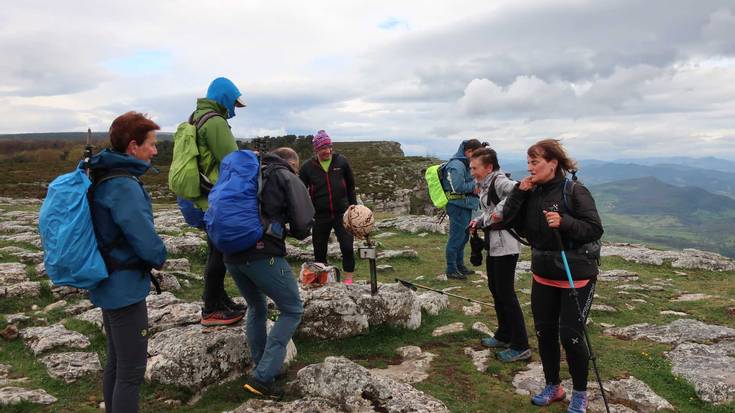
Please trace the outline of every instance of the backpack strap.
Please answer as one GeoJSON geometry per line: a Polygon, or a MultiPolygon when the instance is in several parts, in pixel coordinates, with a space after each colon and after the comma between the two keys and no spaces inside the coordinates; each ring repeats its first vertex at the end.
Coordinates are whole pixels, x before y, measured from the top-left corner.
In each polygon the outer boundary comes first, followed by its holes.
{"type": "Polygon", "coordinates": [[[563,184],[563,201],[564,209],[568,212],[573,215],[573,210],[570,206],[571,204],[569,201],[572,195],[574,187],[576,183],[575,180],[571,180],[565,177],[563,184]]]}
{"type": "Polygon", "coordinates": [[[495,187],[495,183],[497,178],[497,174],[491,179],[490,186],[488,192],[488,194],[487,201],[491,201],[493,204],[497,206],[501,200],[497,194],[495,187]]]}
{"type": "Polygon", "coordinates": [[[194,116],[195,112],[191,114],[189,118],[188,123],[194,125],[198,131],[210,118],[216,117],[222,117],[222,115],[215,111],[210,111],[205,113],[194,123],[194,116]]]}
{"type": "Polygon", "coordinates": [[[119,168],[94,171],[91,175],[93,182],[88,191],[87,194],[94,231],[100,253],[103,258],[108,273],[126,269],[141,270],[148,274],[155,288],[157,294],[161,294],[161,289],[159,281],[151,273],[152,266],[139,260],[121,263],[114,259],[111,255],[112,250],[122,245],[126,241],[125,237],[121,234],[110,243],[106,245],[102,242],[96,227],[94,225],[94,193],[99,185],[114,178],[123,177],[129,178],[135,180],[142,188],[142,182],[135,176],[130,173],[127,169],[119,168]]]}
{"type": "MultiPolygon", "coordinates": [[[[195,111],[191,114],[188,120],[188,123],[195,126],[197,133],[200,128],[203,127],[206,122],[212,118],[216,117],[220,117],[224,118],[221,114],[215,111],[209,111],[205,113],[194,122],[194,117],[195,111]]],[[[200,189],[202,194],[207,195],[210,193],[214,185],[204,173],[203,171],[199,170],[200,184],[200,189]]],[[[197,166],[200,164],[197,162],[197,166]]]]}
{"type": "MultiPolygon", "coordinates": [[[[562,200],[563,208],[569,215],[574,216],[572,205],[573,201],[572,196],[574,188],[576,184],[576,177],[575,175],[573,181],[565,177],[563,183],[562,194],[563,192],[562,200]]],[[[570,239],[566,244],[565,247],[569,249],[573,249],[574,247],[573,243],[570,239]]]]}

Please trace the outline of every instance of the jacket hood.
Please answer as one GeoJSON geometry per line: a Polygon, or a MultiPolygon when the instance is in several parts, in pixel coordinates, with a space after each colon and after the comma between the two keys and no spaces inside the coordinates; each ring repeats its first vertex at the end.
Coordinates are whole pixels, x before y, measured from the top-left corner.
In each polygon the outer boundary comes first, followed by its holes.
{"type": "Polygon", "coordinates": [[[151,166],[151,165],[128,154],[117,152],[109,148],[107,148],[90,158],[89,163],[90,169],[94,170],[103,169],[125,169],[134,176],[142,176],[151,166]]]}
{"type": "Polygon", "coordinates": [[[220,77],[212,81],[207,91],[206,98],[216,102],[227,110],[227,119],[231,118],[235,116],[235,102],[241,95],[239,89],[235,86],[233,82],[226,78],[220,77]]]}
{"type": "Polygon", "coordinates": [[[463,140],[460,144],[457,150],[457,152],[449,159],[459,159],[467,162],[467,158],[464,154],[465,148],[465,146],[467,142],[466,140],[463,140]]]}
{"type": "Polygon", "coordinates": [[[285,160],[276,155],[270,154],[265,154],[262,159],[262,163],[264,168],[270,171],[274,171],[277,169],[286,169],[289,171],[293,172],[291,169],[290,164],[285,160]]]}

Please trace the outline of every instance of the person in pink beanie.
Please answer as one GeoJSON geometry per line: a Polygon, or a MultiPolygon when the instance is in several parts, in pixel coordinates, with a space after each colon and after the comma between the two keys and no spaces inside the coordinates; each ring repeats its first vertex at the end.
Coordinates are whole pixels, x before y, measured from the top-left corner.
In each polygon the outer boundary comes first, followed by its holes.
{"type": "Polygon", "coordinates": [[[343,228],[342,217],[349,206],[357,204],[355,189],[354,178],[350,164],[344,156],[333,152],[332,141],[329,135],[323,130],[319,130],[312,140],[315,156],[303,164],[300,170],[299,175],[309,191],[316,212],[314,225],[312,229],[312,240],[314,251],[315,261],[327,264],[327,247],[330,234],[333,229],[340,245],[345,284],[351,284],[355,265],[353,242],[353,236],[343,228]]]}

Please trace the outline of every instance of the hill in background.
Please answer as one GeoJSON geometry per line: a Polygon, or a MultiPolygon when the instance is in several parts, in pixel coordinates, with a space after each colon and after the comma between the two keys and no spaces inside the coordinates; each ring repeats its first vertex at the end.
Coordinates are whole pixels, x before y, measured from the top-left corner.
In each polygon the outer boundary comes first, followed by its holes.
{"type": "MultiPolygon", "coordinates": [[[[598,204],[606,230],[605,239],[609,241],[634,241],[666,248],[697,248],[715,251],[735,258],[735,173],[697,168],[680,159],[664,158],[665,163],[651,166],[598,161],[582,161],[579,177],[592,191],[598,204]]],[[[430,210],[423,181],[423,169],[440,160],[423,157],[406,157],[398,142],[366,141],[362,142],[335,142],[335,151],[344,154],[352,162],[358,189],[370,206],[395,203],[400,194],[412,213],[425,213],[430,210]]],[[[41,198],[45,196],[46,186],[53,178],[74,168],[82,155],[86,133],[33,134],[0,135],[0,157],[7,169],[0,179],[0,196],[41,198]]],[[[161,173],[145,175],[144,182],[158,202],[174,201],[167,187],[167,175],[172,153],[172,141],[161,138],[159,154],[153,162],[161,173]]],[[[241,147],[254,148],[257,142],[266,150],[285,145],[294,148],[305,162],[311,155],[311,136],[266,137],[262,142],[239,141],[241,147]]],[[[519,179],[526,175],[522,161],[501,161],[506,170],[513,170],[513,178],[519,179]]],[[[107,145],[107,133],[93,133],[96,152],[107,145]]],[[[729,161],[714,162],[710,159],[713,165],[726,169],[729,161]]]]}
{"type": "Polygon", "coordinates": [[[603,220],[606,232],[605,239],[611,241],[637,241],[662,247],[685,248],[696,248],[718,252],[731,257],[735,257],[735,200],[729,197],[713,194],[696,187],[679,187],[665,183],[653,177],[645,177],[590,186],[603,220]]]}

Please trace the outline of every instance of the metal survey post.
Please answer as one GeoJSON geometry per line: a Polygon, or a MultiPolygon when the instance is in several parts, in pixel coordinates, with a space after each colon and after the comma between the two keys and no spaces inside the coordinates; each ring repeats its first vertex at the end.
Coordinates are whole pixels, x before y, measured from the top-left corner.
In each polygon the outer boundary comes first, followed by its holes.
{"type": "Polygon", "coordinates": [[[369,240],[369,237],[366,237],[366,241],[364,246],[359,247],[359,255],[361,259],[367,259],[369,263],[370,273],[371,294],[376,295],[378,291],[377,280],[377,274],[376,257],[377,259],[376,249],[375,245],[369,240]]]}

